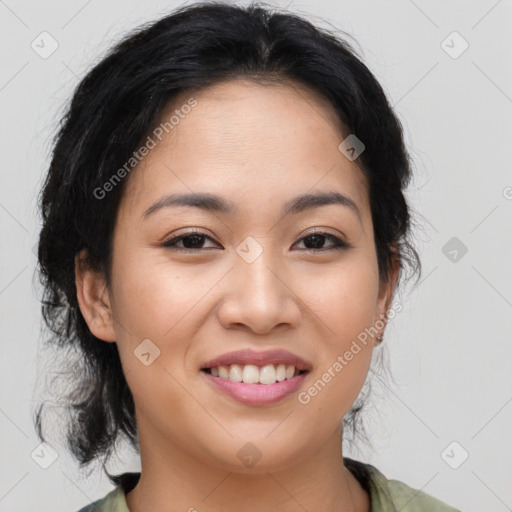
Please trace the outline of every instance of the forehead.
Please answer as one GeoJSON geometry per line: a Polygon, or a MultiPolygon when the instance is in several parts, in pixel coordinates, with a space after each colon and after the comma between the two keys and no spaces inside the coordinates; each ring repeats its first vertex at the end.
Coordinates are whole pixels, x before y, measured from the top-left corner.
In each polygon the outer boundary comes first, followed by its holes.
{"type": "Polygon", "coordinates": [[[169,193],[209,192],[226,197],[248,208],[253,204],[257,211],[262,203],[283,205],[291,197],[316,190],[335,190],[351,197],[363,211],[367,206],[367,186],[363,173],[355,163],[347,159],[338,149],[339,144],[349,134],[344,132],[331,104],[315,91],[294,82],[283,84],[261,84],[241,79],[213,85],[196,93],[185,92],[176,97],[162,113],[159,127],[167,126],[159,138],[154,137],[155,145],[130,174],[121,207],[128,204],[130,213],[141,215],[150,203],[169,193]]]}

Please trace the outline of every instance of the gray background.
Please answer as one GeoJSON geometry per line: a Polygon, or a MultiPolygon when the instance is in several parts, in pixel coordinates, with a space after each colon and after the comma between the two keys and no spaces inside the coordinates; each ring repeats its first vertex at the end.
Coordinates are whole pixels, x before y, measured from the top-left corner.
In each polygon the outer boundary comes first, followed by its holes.
{"type": "MultiPolygon", "coordinates": [[[[403,294],[403,310],[386,329],[385,344],[397,385],[379,391],[367,416],[376,451],[362,449],[351,456],[371,462],[389,477],[401,480],[468,512],[512,511],[512,377],[510,367],[512,356],[512,241],[511,237],[512,199],[511,150],[512,70],[510,64],[512,0],[461,1],[308,1],[278,2],[322,25],[320,18],[353,35],[360,44],[365,62],[384,86],[401,120],[414,160],[415,179],[408,193],[417,218],[416,238],[424,266],[423,281],[413,292],[403,294]],[[463,41],[449,34],[456,30],[470,46],[459,56],[463,41]],[[466,451],[470,457],[455,470],[448,464],[457,465],[466,451]]],[[[72,512],[112,489],[97,467],[89,477],[80,473],[60,442],[57,426],[52,443],[59,457],[45,470],[30,455],[40,450],[30,417],[44,387],[58,367],[52,355],[38,356],[41,325],[33,248],[41,225],[35,205],[61,109],[79,80],[110,46],[136,25],[169,12],[180,3],[164,1],[153,2],[80,0],[47,2],[0,0],[1,66],[0,70],[1,136],[0,224],[2,249],[0,253],[1,362],[0,433],[0,511],[21,512],[35,511],[72,512]],[[30,45],[45,30],[59,43],[56,51],[44,60],[30,45]]],[[[121,448],[120,456],[110,468],[123,471],[139,469],[136,456],[121,448]]]]}

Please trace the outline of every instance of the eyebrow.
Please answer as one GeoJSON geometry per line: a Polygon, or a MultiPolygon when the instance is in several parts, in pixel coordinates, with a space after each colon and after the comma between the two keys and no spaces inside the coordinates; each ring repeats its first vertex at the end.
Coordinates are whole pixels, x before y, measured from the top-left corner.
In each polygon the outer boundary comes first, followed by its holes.
{"type": "MultiPolygon", "coordinates": [[[[146,219],[161,209],[184,206],[200,208],[204,211],[229,215],[233,215],[239,212],[235,203],[223,197],[209,193],[194,193],[180,194],[176,193],[163,197],[151,206],[143,213],[142,218],[146,219]]],[[[360,222],[362,223],[362,218],[360,210],[354,200],[336,191],[325,192],[307,193],[296,197],[285,203],[282,212],[282,216],[300,213],[309,209],[323,206],[336,204],[348,207],[358,216],[360,222]]]]}

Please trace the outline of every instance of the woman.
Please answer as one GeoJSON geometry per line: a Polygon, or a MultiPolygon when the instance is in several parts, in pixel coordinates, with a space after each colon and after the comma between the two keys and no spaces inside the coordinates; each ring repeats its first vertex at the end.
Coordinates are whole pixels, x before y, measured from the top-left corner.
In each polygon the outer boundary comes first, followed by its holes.
{"type": "MultiPolygon", "coordinates": [[[[39,248],[40,276],[45,287],[44,318],[62,346],[73,344],[82,356],[73,391],[68,396],[70,415],[68,445],[82,467],[100,457],[105,465],[119,436],[125,436],[141,454],[141,472],[109,475],[116,489],[81,511],[199,510],[362,511],[451,511],[455,509],[400,482],[387,479],[376,467],[342,456],[342,443],[351,427],[358,434],[359,395],[388,320],[401,306],[392,300],[406,264],[418,272],[421,266],[410,240],[409,211],[403,193],[410,178],[409,158],[404,146],[401,127],[377,81],[347,43],[293,14],[273,13],[259,4],[244,8],[220,3],[187,6],[131,35],[110,52],[79,84],[58,135],[41,200],[43,222],[39,248]]],[[[35,416],[39,434],[43,438],[40,407],[35,416]]]]}

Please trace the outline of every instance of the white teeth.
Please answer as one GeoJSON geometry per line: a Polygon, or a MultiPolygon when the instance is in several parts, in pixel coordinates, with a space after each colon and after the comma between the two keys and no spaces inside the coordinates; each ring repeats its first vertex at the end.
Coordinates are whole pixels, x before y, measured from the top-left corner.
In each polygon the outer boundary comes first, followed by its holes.
{"type": "Polygon", "coordinates": [[[253,365],[246,365],[243,367],[242,378],[243,382],[246,383],[258,383],[259,381],[259,374],[258,367],[257,367],[253,365]]]}
{"type": "Polygon", "coordinates": [[[262,384],[272,384],[276,382],[276,371],[274,365],[270,364],[261,368],[259,378],[259,382],[262,384]]]}
{"type": "Polygon", "coordinates": [[[260,367],[253,365],[245,365],[234,364],[230,365],[223,365],[211,368],[210,371],[212,376],[228,379],[234,382],[241,382],[255,384],[259,383],[267,385],[293,378],[299,371],[292,365],[281,364],[277,365],[270,364],[260,367]]]}
{"type": "Polygon", "coordinates": [[[285,379],[286,377],[286,365],[282,364],[280,364],[277,366],[276,373],[276,379],[277,381],[281,381],[285,379]]]}
{"type": "Polygon", "coordinates": [[[242,368],[240,365],[234,364],[230,366],[229,376],[229,380],[236,382],[241,382],[242,380],[242,368]]]}

